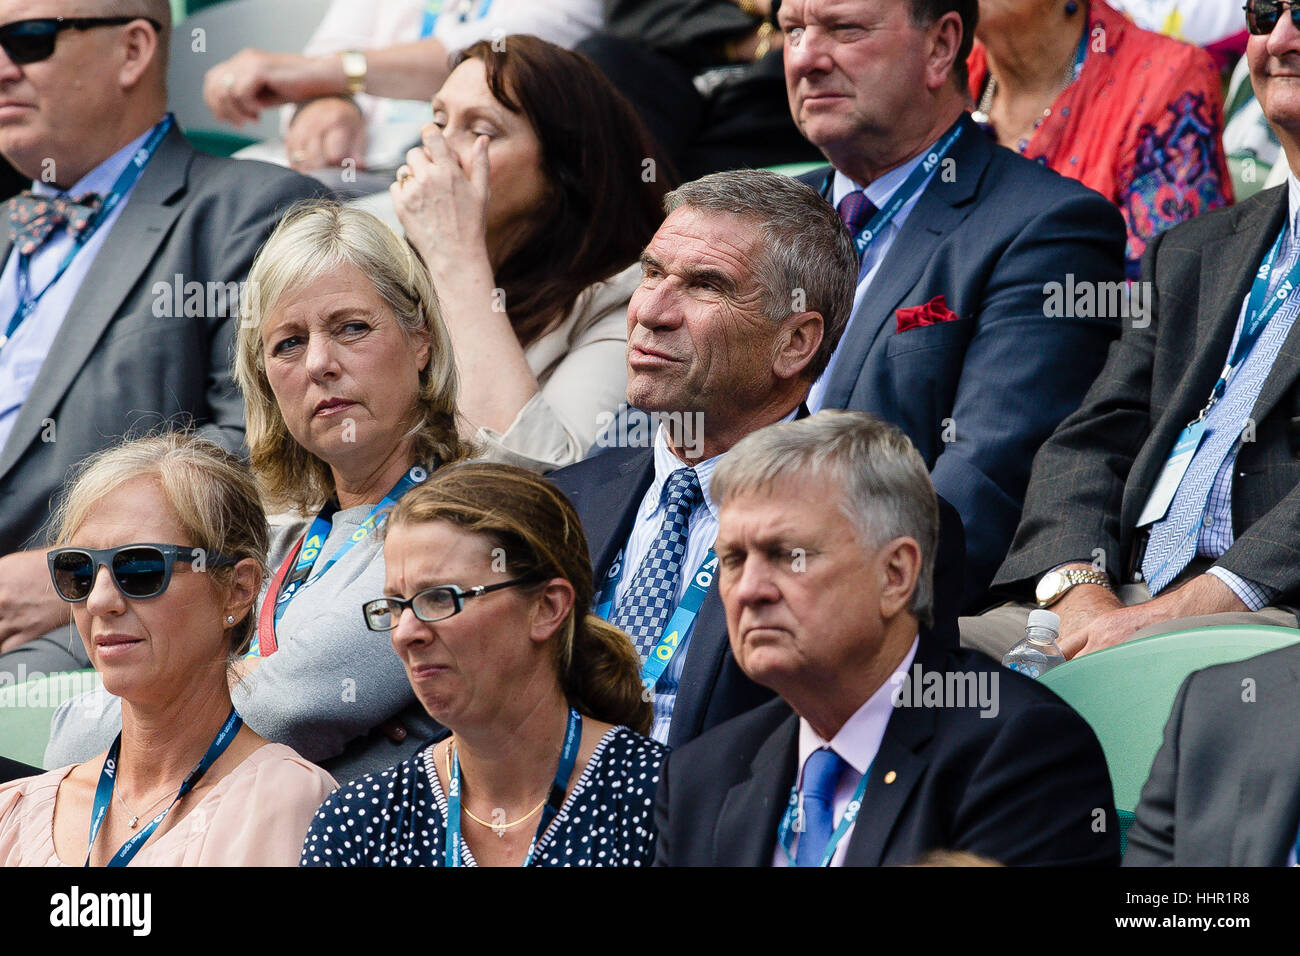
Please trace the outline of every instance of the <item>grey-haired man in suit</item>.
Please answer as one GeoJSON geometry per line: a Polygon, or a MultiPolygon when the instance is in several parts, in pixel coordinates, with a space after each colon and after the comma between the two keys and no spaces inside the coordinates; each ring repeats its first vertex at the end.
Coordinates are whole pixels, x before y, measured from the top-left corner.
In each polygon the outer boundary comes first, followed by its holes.
{"type": "Polygon", "coordinates": [[[311,180],[271,166],[222,160],[196,153],[167,117],[165,80],[171,16],[168,0],[0,0],[0,29],[27,20],[23,30],[0,34],[0,153],[33,185],[0,209],[0,495],[0,682],[86,666],[86,655],[49,583],[43,550],[52,503],[74,464],[132,431],[183,420],[232,451],[243,443],[243,407],[229,374],[229,356],[238,310],[238,289],[255,252],[285,208],[322,190],[311,180]]]}
{"type": "Polygon", "coordinates": [[[1035,458],[1022,521],[993,587],[1017,602],[962,621],[962,642],[997,656],[1022,636],[1030,599],[1061,614],[1061,646],[1067,658],[1158,633],[1214,624],[1297,624],[1293,606],[1300,597],[1300,323],[1300,182],[1294,173],[1300,153],[1300,29],[1285,15],[1269,33],[1251,36],[1247,54],[1256,95],[1292,160],[1287,186],[1265,191],[1233,207],[1206,213],[1155,238],[1142,260],[1142,281],[1152,289],[1151,323],[1127,327],[1080,409],[1063,422],[1035,458]]]}

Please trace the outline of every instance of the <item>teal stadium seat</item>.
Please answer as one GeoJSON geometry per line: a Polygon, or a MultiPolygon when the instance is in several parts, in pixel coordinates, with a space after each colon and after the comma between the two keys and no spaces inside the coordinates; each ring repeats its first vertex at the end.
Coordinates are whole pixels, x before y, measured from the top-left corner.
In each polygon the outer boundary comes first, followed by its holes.
{"type": "Polygon", "coordinates": [[[323,17],[330,0],[187,0],[171,0],[176,23],[171,42],[168,87],[169,105],[181,127],[200,150],[226,155],[259,140],[279,138],[279,109],[265,110],[258,122],[239,128],[221,123],[208,111],[202,97],[203,80],[207,70],[248,46],[272,52],[300,52],[323,17]]]}
{"type": "Polygon", "coordinates": [[[61,703],[101,686],[102,682],[94,669],[38,677],[19,684],[0,685],[0,755],[33,766],[41,766],[48,741],[53,712],[61,703]]]}
{"type": "Polygon", "coordinates": [[[1067,662],[1044,674],[1040,680],[1079,712],[1091,725],[1104,749],[1120,819],[1122,849],[1150,768],[1163,739],[1163,733],[1175,696],[1184,679],[1195,670],[1268,652],[1300,641],[1300,630],[1274,626],[1250,626],[1242,625],[1188,629],[1133,641],[1067,662]]]}

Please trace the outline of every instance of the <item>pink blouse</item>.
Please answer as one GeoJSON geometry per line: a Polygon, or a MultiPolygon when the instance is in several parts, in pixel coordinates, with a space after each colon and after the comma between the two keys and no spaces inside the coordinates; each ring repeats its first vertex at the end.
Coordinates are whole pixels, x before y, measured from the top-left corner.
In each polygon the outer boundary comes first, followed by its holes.
{"type": "MultiPolygon", "coordinates": [[[[146,843],[131,864],[142,866],[297,866],[306,833],[318,807],[338,785],[326,771],[302,759],[293,749],[279,744],[268,744],[255,751],[222,780],[172,828],[146,843]]],[[[60,782],[74,769],[70,766],[0,786],[0,866],[44,866],[81,865],[83,860],[62,861],[55,852],[53,834],[55,799],[60,782]]]]}

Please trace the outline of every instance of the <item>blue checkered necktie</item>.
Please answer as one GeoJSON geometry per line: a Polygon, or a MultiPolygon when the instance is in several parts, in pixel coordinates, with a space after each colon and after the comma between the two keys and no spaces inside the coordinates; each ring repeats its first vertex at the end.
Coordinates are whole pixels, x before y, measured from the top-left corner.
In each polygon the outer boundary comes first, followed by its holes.
{"type": "Polygon", "coordinates": [[[838,782],[847,764],[834,750],[824,748],[813,751],[805,762],[801,788],[804,827],[800,834],[796,858],[796,867],[818,867],[833,834],[833,801],[838,782]]]}
{"type": "Polygon", "coordinates": [[[683,466],[669,475],[661,493],[661,505],[666,510],[660,531],[637,570],[621,602],[612,617],[611,623],[630,634],[643,661],[661,634],[674,607],[682,575],[682,563],[687,553],[689,516],[703,495],[695,469],[683,466]]]}

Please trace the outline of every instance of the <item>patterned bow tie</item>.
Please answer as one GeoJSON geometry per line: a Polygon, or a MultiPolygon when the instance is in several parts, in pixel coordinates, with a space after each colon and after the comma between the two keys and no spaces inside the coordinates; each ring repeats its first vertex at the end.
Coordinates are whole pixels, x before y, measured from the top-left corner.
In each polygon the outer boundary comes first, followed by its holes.
{"type": "Polygon", "coordinates": [[[29,256],[46,243],[57,229],[65,226],[75,240],[92,225],[104,199],[98,194],[88,193],[74,200],[66,196],[48,197],[25,191],[6,202],[8,213],[8,234],[15,248],[24,256],[29,256]]]}

